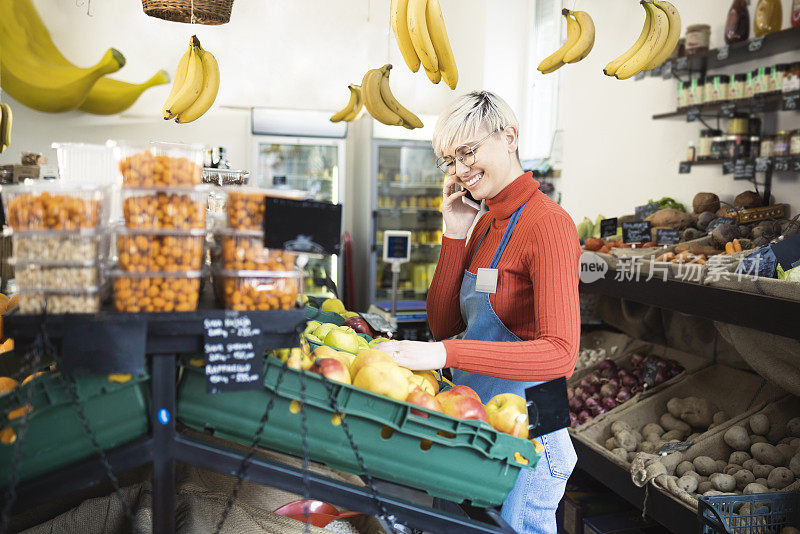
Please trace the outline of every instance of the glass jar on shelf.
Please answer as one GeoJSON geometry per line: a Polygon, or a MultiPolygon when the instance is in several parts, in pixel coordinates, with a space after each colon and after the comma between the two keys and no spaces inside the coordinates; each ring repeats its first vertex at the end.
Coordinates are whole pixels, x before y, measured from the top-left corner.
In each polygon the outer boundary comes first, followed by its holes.
{"type": "Polygon", "coordinates": [[[790,68],[790,64],[779,64],[771,67],[768,88],[768,92],[771,94],[777,94],[783,92],[783,87],[784,79],[790,68]]]}
{"type": "Polygon", "coordinates": [[[702,161],[711,159],[711,150],[714,137],[719,134],[719,130],[707,129],[705,130],[701,130],[700,135],[697,152],[697,160],[702,161]]]}
{"type": "Polygon", "coordinates": [[[728,96],[729,100],[733,101],[745,99],[746,93],[747,74],[742,73],[733,75],[730,78],[728,96]]]}
{"type": "Polygon", "coordinates": [[[697,79],[697,83],[695,87],[694,101],[694,105],[701,106],[705,104],[706,100],[705,88],[706,84],[706,79],[702,77],[697,79]]]}
{"type": "Polygon", "coordinates": [[[766,135],[761,138],[760,149],[760,157],[766,158],[770,158],[774,157],[775,153],[775,136],[766,135]]]}
{"type": "Polygon", "coordinates": [[[800,90],[800,63],[792,63],[789,67],[784,76],[782,92],[787,93],[795,92],[800,90]]]}
{"type": "Polygon", "coordinates": [[[718,135],[712,138],[712,140],[710,160],[714,160],[715,161],[723,159],[725,150],[725,137],[718,135]]]}
{"type": "Polygon", "coordinates": [[[677,101],[676,99],[677,109],[680,110],[687,108],[687,93],[690,87],[689,82],[678,82],[677,87],[677,101]]]}
{"type": "Polygon", "coordinates": [[[782,157],[789,156],[790,152],[790,135],[788,131],[782,130],[777,132],[775,136],[774,147],[774,157],[782,157]]]}
{"type": "Polygon", "coordinates": [[[767,93],[769,89],[769,78],[767,75],[767,71],[765,67],[760,67],[755,70],[754,79],[754,95],[762,95],[767,93]]]}
{"type": "Polygon", "coordinates": [[[757,76],[757,71],[752,71],[747,73],[747,77],[745,87],[745,98],[750,99],[755,95],[755,76],[757,76]]]}
{"type": "Polygon", "coordinates": [[[754,159],[760,157],[760,153],[761,139],[759,136],[750,136],[750,144],[751,158],[754,159]]]}
{"type": "Polygon", "coordinates": [[[795,156],[800,156],[800,130],[795,130],[791,133],[790,142],[790,155],[795,156]]]}
{"type": "Polygon", "coordinates": [[[707,24],[698,24],[687,27],[686,32],[686,45],[685,56],[692,56],[708,52],[710,48],[710,39],[711,27],[707,24]]]}
{"type": "Polygon", "coordinates": [[[749,120],[747,115],[738,114],[734,117],[729,119],[728,124],[728,128],[727,133],[730,135],[740,135],[748,133],[749,124],[749,120]]]}

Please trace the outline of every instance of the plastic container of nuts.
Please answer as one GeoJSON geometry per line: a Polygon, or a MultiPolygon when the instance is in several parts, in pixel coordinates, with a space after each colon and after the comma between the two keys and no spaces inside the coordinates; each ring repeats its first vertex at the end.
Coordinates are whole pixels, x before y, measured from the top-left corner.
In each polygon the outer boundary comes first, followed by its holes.
{"type": "Polygon", "coordinates": [[[78,230],[74,231],[52,230],[23,230],[14,232],[12,236],[14,254],[18,261],[57,261],[70,262],[92,260],[98,260],[105,257],[106,234],[97,230],[78,230]]]}
{"type": "Polygon", "coordinates": [[[183,272],[200,270],[202,266],[205,235],[205,231],[201,229],[193,230],[134,230],[122,228],[117,231],[116,240],[118,258],[120,270],[128,272],[183,272]]]}
{"type": "Polygon", "coordinates": [[[45,312],[49,314],[95,313],[100,310],[101,299],[99,289],[83,289],[79,290],[19,290],[19,314],[39,314],[45,312]]]}
{"type": "Polygon", "coordinates": [[[132,229],[164,229],[177,230],[204,229],[206,224],[207,204],[207,196],[210,189],[206,186],[199,186],[191,188],[126,188],[122,189],[123,212],[126,226],[132,229]]]}
{"type": "Polygon", "coordinates": [[[217,273],[214,281],[217,298],[223,302],[225,308],[239,311],[254,310],[283,310],[295,308],[299,296],[303,295],[303,287],[304,273],[299,270],[273,271],[231,270],[222,270],[217,273]]]}
{"type": "Polygon", "coordinates": [[[36,184],[5,186],[0,187],[7,223],[13,230],[72,230],[95,229],[101,226],[106,212],[107,190],[105,186],[90,185],[36,184]]]}
{"type": "Polygon", "coordinates": [[[201,271],[177,272],[172,273],[164,272],[148,272],[138,273],[115,271],[112,275],[113,281],[115,310],[122,312],[174,312],[193,311],[197,309],[200,288],[201,276],[201,271]]]}
{"type": "Polygon", "coordinates": [[[263,230],[264,210],[264,197],[285,198],[299,200],[305,199],[309,195],[306,191],[283,189],[263,189],[247,187],[232,187],[226,188],[227,196],[227,205],[228,223],[231,228],[246,230],[263,230]]]}
{"type": "Polygon", "coordinates": [[[99,264],[96,260],[69,263],[62,261],[19,260],[15,258],[10,258],[8,263],[15,266],[15,277],[16,283],[20,290],[37,290],[46,291],[50,290],[73,291],[97,290],[101,283],[101,276],[99,264]]]}
{"type": "Polygon", "coordinates": [[[285,271],[294,269],[297,257],[297,253],[289,252],[278,249],[269,249],[264,247],[264,235],[262,230],[245,230],[223,229],[217,231],[216,235],[221,245],[222,254],[220,259],[224,269],[235,270],[285,271]]]}
{"type": "Polygon", "coordinates": [[[202,181],[204,147],[200,145],[189,145],[169,143],[130,144],[116,141],[114,149],[115,156],[124,187],[159,187],[192,186],[200,185],[202,181]]]}

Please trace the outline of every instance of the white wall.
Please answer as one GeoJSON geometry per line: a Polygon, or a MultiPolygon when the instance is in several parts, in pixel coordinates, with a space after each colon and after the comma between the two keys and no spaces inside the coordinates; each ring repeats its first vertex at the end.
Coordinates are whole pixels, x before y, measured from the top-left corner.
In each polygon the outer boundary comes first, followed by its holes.
{"type": "MultiPolygon", "coordinates": [[[[557,185],[563,193],[563,204],[577,222],[585,216],[594,219],[600,212],[609,217],[633,212],[633,207],[668,195],[690,206],[695,193],[701,191],[717,192],[723,200],[731,201],[736,194],[753,187],[747,182],[735,182],[730,175],[722,175],[720,166],[695,167],[690,174],[678,174],[678,163],[685,158],[688,141],[697,141],[700,123],[687,124],[684,120],[651,120],[653,114],[675,110],[676,82],[650,78],[640,81],[621,81],[607,77],[601,72],[604,66],[627,49],[638,37],[645,14],[636,3],[625,0],[603,0],[601,10],[589,2],[578,0],[576,9],[587,9],[594,18],[597,29],[597,40],[593,52],[583,62],[561,68],[561,128],[566,132],[563,177],[557,185]]],[[[731,0],[672,0],[681,13],[684,27],[697,23],[708,23],[712,26],[711,48],[723,45],[723,28],[731,0]]],[[[790,203],[795,212],[800,206],[800,187],[796,174],[775,175],[773,193],[776,201],[790,203]]],[[[777,114],[779,129],[800,129],[800,115],[786,112],[777,114]]],[[[743,63],[715,73],[745,72],[765,63],[743,63]]],[[[769,64],[800,59],[795,52],[787,57],[778,56],[769,60],[769,64]]],[[[784,27],[788,27],[791,2],[784,1],[784,27]]],[[[573,8],[574,0],[565,0],[565,7],[573,8]]],[[[751,12],[757,2],[752,1],[751,12]]]]}

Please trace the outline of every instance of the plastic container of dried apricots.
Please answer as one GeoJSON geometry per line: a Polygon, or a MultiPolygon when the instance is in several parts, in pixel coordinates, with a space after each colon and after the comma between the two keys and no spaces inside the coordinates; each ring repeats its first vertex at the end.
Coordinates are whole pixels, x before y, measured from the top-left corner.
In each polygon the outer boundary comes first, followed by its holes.
{"type": "Polygon", "coordinates": [[[246,270],[279,271],[294,270],[297,257],[296,253],[284,251],[279,249],[271,249],[264,247],[264,233],[258,230],[253,231],[247,230],[222,229],[217,232],[217,238],[221,245],[221,262],[224,268],[230,270],[246,270]]]}
{"type": "Polygon", "coordinates": [[[250,271],[222,270],[216,274],[214,282],[216,295],[223,303],[225,308],[239,311],[252,310],[266,310],[291,309],[297,305],[298,297],[303,294],[303,286],[304,274],[301,270],[278,271],[250,271]]]}
{"type": "Polygon", "coordinates": [[[205,230],[200,229],[192,230],[133,230],[125,228],[119,228],[116,233],[116,241],[118,260],[120,270],[128,272],[180,272],[200,270],[202,266],[205,235],[205,230]]]}
{"type": "Polygon", "coordinates": [[[301,200],[307,198],[308,194],[306,191],[283,189],[269,189],[246,187],[230,187],[225,189],[227,194],[226,206],[229,226],[234,229],[251,230],[262,230],[264,217],[264,198],[268,197],[301,200]]]}
{"type": "Polygon", "coordinates": [[[125,219],[125,226],[132,229],[162,229],[177,230],[204,229],[206,224],[208,186],[197,186],[192,188],[123,188],[122,193],[123,214],[125,219]]]}
{"type": "Polygon", "coordinates": [[[204,149],[203,145],[196,144],[190,145],[171,143],[130,144],[122,142],[114,142],[114,152],[123,187],[167,187],[200,185],[202,180],[204,149]]]}
{"type": "Polygon", "coordinates": [[[201,277],[201,271],[177,272],[149,272],[139,273],[116,271],[112,273],[115,310],[122,312],[171,312],[196,311],[199,297],[201,277]]]}
{"type": "Polygon", "coordinates": [[[93,185],[69,185],[50,183],[31,184],[4,186],[0,187],[7,224],[14,230],[74,230],[93,229],[103,226],[107,209],[108,187],[93,185]]]}

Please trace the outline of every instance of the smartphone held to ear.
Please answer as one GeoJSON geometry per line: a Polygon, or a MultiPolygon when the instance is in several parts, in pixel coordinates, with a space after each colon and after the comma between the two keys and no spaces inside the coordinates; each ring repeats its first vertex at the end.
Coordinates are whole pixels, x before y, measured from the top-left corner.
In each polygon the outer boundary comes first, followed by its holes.
{"type": "Polygon", "coordinates": [[[457,184],[456,187],[458,191],[464,190],[467,193],[461,199],[464,204],[471,207],[476,210],[480,211],[480,203],[474,199],[470,192],[461,186],[457,184]]]}

